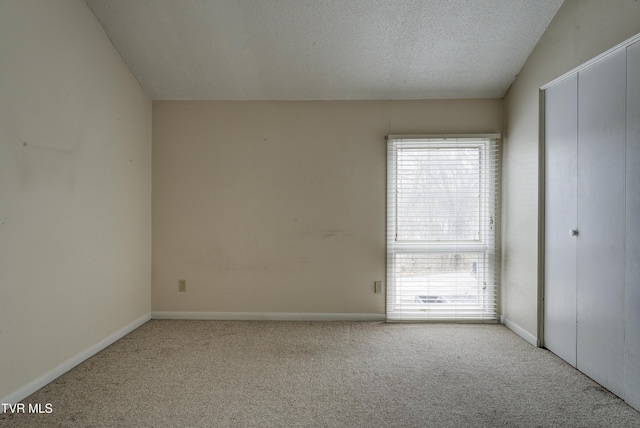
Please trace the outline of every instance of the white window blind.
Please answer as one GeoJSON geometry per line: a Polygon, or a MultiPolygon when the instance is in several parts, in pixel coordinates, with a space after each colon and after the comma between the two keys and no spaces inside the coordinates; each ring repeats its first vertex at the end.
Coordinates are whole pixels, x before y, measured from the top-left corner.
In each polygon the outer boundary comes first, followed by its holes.
{"type": "Polygon", "coordinates": [[[440,138],[388,136],[387,205],[387,320],[393,321],[438,320],[458,320],[479,321],[496,319],[496,275],[498,259],[495,238],[497,224],[499,169],[497,135],[440,138]]]}

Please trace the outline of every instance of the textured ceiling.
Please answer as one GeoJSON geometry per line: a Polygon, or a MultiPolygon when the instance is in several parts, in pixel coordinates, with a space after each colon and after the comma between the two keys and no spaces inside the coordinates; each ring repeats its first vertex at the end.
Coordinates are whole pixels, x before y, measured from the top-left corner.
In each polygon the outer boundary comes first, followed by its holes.
{"type": "Polygon", "coordinates": [[[152,99],[235,100],[402,99],[502,97],[562,3],[562,0],[87,0],[88,4],[126,63],[152,99]]]}

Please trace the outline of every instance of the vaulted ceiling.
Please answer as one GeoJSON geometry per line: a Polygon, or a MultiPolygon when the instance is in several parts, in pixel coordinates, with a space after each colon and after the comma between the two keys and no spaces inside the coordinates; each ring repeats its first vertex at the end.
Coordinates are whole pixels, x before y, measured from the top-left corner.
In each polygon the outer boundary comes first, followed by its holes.
{"type": "Polygon", "coordinates": [[[230,100],[404,99],[502,97],[561,5],[563,0],[87,0],[88,4],[123,59],[152,99],[230,100]]]}

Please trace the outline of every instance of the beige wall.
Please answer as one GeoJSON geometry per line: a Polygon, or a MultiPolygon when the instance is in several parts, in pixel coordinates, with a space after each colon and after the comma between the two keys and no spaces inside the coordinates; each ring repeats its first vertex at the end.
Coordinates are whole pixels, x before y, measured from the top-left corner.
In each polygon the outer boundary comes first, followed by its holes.
{"type": "Polygon", "coordinates": [[[192,312],[317,313],[384,314],[384,296],[374,293],[374,281],[385,279],[385,249],[386,135],[408,133],[500,133],[502,122],[502,100],[383,101],[209,102],[153,101],[153,250],[152,309],[154,313],[167,311],[192,312]],[[178,279],[187,280],[187,293],[178,293],[178,279]]]}
{"type": "Polygon", "coordinates": [[[0,387],[0,399],[21,399],[15,392],[41,377],[150,312],[151,103],[121,60],[83,0],[3,0],[0,4],[0,387]]]}
{"type": "Polygon", "coordinates": [[[538,130],[539,88],[545,84],[634,35],[640,32],[640,2],[632,0],[566,0],[531,55],[505,98],[505,136],[503,170],[503,263],[502,286],[503,312],[505,319],[521,329],[530,336],[537,337],[538,323],[538,227],[538,130]]]}

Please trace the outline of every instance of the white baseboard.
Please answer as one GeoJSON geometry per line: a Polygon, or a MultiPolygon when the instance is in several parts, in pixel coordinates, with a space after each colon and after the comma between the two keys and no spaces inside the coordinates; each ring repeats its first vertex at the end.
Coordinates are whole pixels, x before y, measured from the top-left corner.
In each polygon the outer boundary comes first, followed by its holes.
{"type": "MultiPolygon", "coordinates": [[[[146,314],[101,341],[78,354],[24,386],[4,397],[0,401],[2,403],[16,404],[33,393],[46,385],[73,368],[93,356],[151,319],[151,314],[146,314]]],[[[0,406],[0,413],[3,413],[4,406],[0,406]]]]}
{"type": "Polygon", "coordinates": [[[515,333],[534,346],[538,347],[539,345],[537,337],[527,331],[518,325],[503,317],[505,316],[500,316],[500,322],[515,333]]]}
{"type": "Polygon", "coordinates": [[[150,314],[152,319],[174,319],[197,320],[259,320],[282,321],[384,321],[386,318],[384,314],[360,313],[273,313],[269,312],[265,313],[249,312],[191,312],[169,311],[154,311],[150,314]]]}

